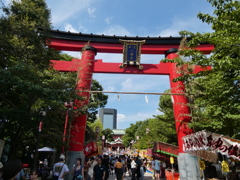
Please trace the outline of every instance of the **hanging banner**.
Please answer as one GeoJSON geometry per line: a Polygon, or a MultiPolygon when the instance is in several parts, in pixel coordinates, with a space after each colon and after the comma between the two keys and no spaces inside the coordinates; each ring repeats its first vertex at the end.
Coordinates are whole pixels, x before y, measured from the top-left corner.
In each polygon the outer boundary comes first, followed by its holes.
{"type": "Polygon", "coordinates": [[[183,137],[183,150],[186,152],[190,152],[205,151],[218,152],[229,157],[231,157],[240,160],[240,141],[238,140],[222,136],[222,135],[211,133],[213,132],[201,131],[200,132],[194,133],[190,135],[183,137]]]}
{"type": "Polygon", "coordinates": [[[89,143],[84,146],[83,151],[86,157],[88,157],[98,152],[98,148],[96,143],[97,142],[93,141],[89,143]]]}

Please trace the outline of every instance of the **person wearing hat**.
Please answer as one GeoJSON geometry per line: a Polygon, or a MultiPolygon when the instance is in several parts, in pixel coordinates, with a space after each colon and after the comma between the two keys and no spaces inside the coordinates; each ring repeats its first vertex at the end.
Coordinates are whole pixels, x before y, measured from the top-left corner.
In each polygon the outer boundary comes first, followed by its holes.
{"type": "Polygon", "coordinates": [[[53,173],[54,177],[53,180],[63,180],[67,173],[68,175],[69,171],[69,170],[67,166],[64,162],[65,156],[61,155],[60,157],[60,161],[59,162],[54,164],[53,169],[53,173]]]}

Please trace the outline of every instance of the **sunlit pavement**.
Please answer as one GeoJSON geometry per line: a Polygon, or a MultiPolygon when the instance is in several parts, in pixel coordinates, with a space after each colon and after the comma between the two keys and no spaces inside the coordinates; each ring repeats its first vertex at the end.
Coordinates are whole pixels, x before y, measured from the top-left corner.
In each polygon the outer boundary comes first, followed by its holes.
{"type": "MultiPolygon", "coordinates": [[[[144,178],[142,179],[147,180],[152,180],[152,174],[148,172],[147,171],[144,175],[144,178]]],[[[108,180],[116,180],[116,178],[115,174],[113,175],[109,175],[109,176],[108,180]]],[[[128,173],[126,173],[124,179],[125,180],[131,180],[131,176],[130,178],[128,173]]],[[[161,180],[165,180],[165,178],[161,178],[161,180]]]]}

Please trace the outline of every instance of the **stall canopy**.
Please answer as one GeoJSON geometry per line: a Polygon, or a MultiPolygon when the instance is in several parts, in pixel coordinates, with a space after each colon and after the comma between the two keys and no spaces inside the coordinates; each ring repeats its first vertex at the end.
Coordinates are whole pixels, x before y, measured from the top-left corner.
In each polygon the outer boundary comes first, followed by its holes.
{"type": "Polygon", "coordinates": [[[55,150],[51,148],[47,147],[43,147],[43,148],[38,149],[38,151],[49,152],[54,152],[55,150]]]}
{"type": "Polygon", "coordinates": [[[178,156],[179,151],[178,147],[173,145],[161,142],[156,142],[154,145],[154,152],[156,152],[166,154],[172,156],[176,156],[174,157],[178,156]]]}
{"type": "Polygon", "coordinates": [[[240,160],[240,140],[238,140],[221,135],[206,131],[200,131],[187,136],[183,137],[183,150],[188,153],[192,154],[196,156],[212,162],[216,162],[217,160],[217,153],[220,153],[227,156],[235,159],[240,160]]]}

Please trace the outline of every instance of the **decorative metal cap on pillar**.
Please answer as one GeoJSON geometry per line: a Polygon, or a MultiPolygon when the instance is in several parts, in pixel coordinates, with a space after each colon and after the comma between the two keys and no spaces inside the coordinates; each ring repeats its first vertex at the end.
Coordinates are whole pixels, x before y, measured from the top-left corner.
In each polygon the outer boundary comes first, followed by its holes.
{"type": "Polygon", "coordinates": [[[95,56],[97,53],[97,49],[89,45],[84,45],[86,46],[82,46],[84,47],[80,50],[83,51],[90,50],[95,52],[95,56]]]}
{"type": "Polygon", "coordinates": [[[165,52],[165,56],[166,58],[169,54],[178,52],[178,48],[172,48],[166,51],[165,52]]]}

